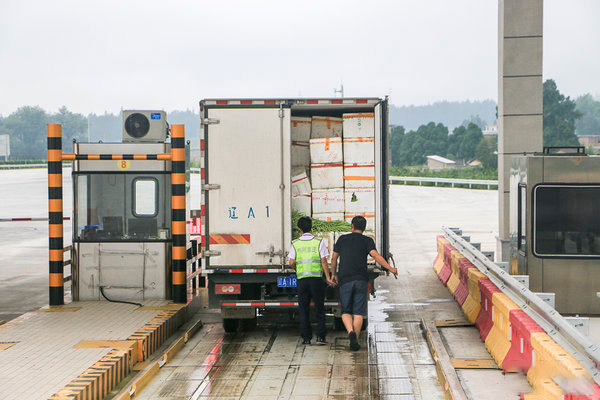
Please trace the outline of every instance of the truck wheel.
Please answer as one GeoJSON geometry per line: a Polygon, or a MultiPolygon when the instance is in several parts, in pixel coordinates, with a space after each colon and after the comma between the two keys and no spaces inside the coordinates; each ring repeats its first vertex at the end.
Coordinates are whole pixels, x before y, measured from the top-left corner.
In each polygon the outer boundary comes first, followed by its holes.
{"type": "Polygon", "coordinates": [[[239,319],[223,319],[223,328],[226,333],[233,333],[237,332],[239,325],[239,319]]]}
{"type": "Polygon", "coordinates": [[[336,331],[340,331],[345,330],[345,327],[341,318],[335,317],[334,318],[334,328],[336,331]]]}
{"type": "Polygon", "coordinates": [[[361,329],[361,331],[365,331],[367,329],[368,325],[368,320],[369,319],[365,318],[364,317],[361,329]]]}

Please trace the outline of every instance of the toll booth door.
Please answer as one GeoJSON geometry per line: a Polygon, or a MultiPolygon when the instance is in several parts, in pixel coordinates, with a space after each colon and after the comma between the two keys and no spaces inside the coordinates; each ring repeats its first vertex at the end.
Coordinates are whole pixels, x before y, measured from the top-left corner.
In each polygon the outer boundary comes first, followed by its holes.
{"type": "Polygon", "coordinates": [[[205,227],[205,242],[207,250],[220,252],[220,255],[211,255],[207,263],[208,268],[280,265],[285,262],[285,253],[291,239],[290,158],[290,110],[277,108],[209,108],[205,110],[205,117],[220,122],[205,126],[205,175],[206,182],[204,199],[207,212],[207,219],[205,227]]]}

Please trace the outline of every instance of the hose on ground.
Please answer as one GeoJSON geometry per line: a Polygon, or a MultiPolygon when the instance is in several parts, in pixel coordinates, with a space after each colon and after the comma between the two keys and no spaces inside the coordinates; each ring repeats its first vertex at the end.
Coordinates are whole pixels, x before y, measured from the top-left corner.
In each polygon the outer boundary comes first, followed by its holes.
{"type": "Polygon", "coordinates": [[[141,307],[144,305],[140,303],[139,303],[121,300],[114,300],[110,299],[105,295],[103,286],[100,286],[99,288],[102,295],[107,301],[115,303],[119,303],[135,305],[141,307]]]}

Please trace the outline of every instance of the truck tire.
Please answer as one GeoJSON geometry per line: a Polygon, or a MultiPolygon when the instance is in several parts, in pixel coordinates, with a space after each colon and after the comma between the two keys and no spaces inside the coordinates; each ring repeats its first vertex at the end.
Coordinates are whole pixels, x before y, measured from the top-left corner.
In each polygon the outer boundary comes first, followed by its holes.
{"type": "Polygon", "coordinates": [[[368,320],[369,319],[365,318],[364,317],[361,329],[361,331],[363,331],[367,330],[368,324],[368,320]]]}
{"type": "Polygon", "coordinates": [[[226,333],[233,333],[237,332],[239,325],[240,320],[238,319],[223,319],[223,328],[226,333]]]}
{"type": "Polygon", "coordinates": [[[345,330],[345,327],[341,318],[335,317],[334,318],[334,329],[337,331],[341,331],[345,330]]]}

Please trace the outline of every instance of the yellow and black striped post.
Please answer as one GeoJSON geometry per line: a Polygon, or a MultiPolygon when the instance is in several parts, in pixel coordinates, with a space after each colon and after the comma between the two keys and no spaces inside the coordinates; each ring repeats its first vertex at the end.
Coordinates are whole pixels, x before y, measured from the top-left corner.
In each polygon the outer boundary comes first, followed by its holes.
{"type": "Polygon", "coordinates": [[[171,125],[171,158],[172,164],[171,179],[172,197],[171,201],[172,215],[172,287],[173,301],[176,303],[187,303],[186,276],[186,190],[185,185],[186,181],[185,172],[185,129],[184,125],[171,125]]]}
{"type": "Polygon", "coordinates": [[[64,304],[63,245],[63,201],[62,178],[62,128],[60,124],[47,124],[48,169],[49,229],[49,304],[52,306],[64,304]]]}

